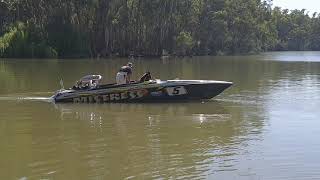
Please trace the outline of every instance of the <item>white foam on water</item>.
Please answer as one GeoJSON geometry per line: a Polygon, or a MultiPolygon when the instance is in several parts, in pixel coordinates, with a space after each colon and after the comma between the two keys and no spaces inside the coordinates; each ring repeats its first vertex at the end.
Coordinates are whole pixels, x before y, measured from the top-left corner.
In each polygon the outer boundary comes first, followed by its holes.
{"type": "Polygon", "coordinates": [[[222,98],[217,98],[213,99],[213,100],[221,102],[232,103],[236,104],[251,105],[258,105],[262,103],[264,97],[262,95],[260,96],[253,94],[235,94],[237,95],[225,96],[222,98]]]}
{"type": "Polygon", "coordinates": [[[0,96],[0,101],[38,101],[47,102],[51,102],[54,100],[50,97],[38,96],[35,95],[40,95],[42,94],[43,96],[43,93],[34,93],[30,94],[18,94],[12,95],[0,96]]]}
{"type": "Polygon", "coordinates": [[[19,100],[32,101],[39,101],[52,102],[52,98],[48,97],[20,97],[19,100]]]}

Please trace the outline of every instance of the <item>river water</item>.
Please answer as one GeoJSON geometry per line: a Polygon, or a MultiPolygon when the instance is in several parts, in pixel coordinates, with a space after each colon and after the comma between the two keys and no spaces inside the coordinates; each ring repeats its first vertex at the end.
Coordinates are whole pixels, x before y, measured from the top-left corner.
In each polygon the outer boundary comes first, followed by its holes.
{"type": "Polygon", "coordinates": [[[59,87],[59,79],[63,78],[65,86],[69,87],[81,76],[94,73],[103,75],[106,83],[113,82],[117,69],[128,61],[127,59],[73,60],[34,60],[0,59],[0,179],[19,179],[23,180],[36,179],[199,179],[280,179],[320,179],[320,52],[274,52],[251,56],[199,57],[180,59],[139,59],[131,60],[134,64],[134,78],[146,71],[151,71],[154,77],[161,79],[208,79],[232,81],[234,85],[216,98],[203,102],[128,104],[54,104],[49,102],[49,98],[59,87]]]}

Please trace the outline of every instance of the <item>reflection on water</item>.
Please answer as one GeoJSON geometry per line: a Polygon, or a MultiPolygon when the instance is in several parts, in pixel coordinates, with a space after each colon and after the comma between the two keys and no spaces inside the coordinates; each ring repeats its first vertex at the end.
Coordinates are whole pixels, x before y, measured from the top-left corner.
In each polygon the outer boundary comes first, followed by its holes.
{"type": "Polygon", "coordinates": [[[266,60],[280,61],[293,62],[319,62],[319,52],[307,51],[300,51],[296,52],[271,52],[262,54],[261,59],[266,60]]]}
{"type": "MultiPolygon", "coordinates": [[[[112,171],[120,171],[121,176],[114,178],[125,178],[130,176],[143,177],[151,176],[157,178],[190,178],[199,177],[206,174],[207,170],[216,171],[209,166],[217,160],[217,165],[216,170],[222,170],[233,169],[232,156],[241,153],[241,144],[245,139],[237,139],[243,133],[239,128],[245,124],[239,119],[233,119],[230,113],[222,105],[217,102],[208,102],[204,104],[193,103],[185,104],[147,104],[116,104],[98,105],[89,107],[85,105],[72,105],[64,104],[57,105],[57,109],[61,112],[62,120],[66,121],[77,119],[85,124],[101,135],[106,145],[110,145],[112,149],[119,151],[116,158],[111,160],[112,167],[106,166],[102,163],[101,171],[104,172],[109,168],[111,174],[116,174],[112,171]],[[132,175],[128,170],[133,170],[132,175]],[[225,152],[220,150],[225,148],[225,152]]],[[[106,157],[105,148],[101,148],[101,152],[96,152],[106,157]]],[[[91,146],[97,146],[102,142],[98,142],[91,146]]],[[[99,159],[94,160],[98,163],[99,159]]]]}
{"type": "Polygon", "coordinates": [[[104,75],[104,82],[111,82],[117,68],[128,60],[125,59],[103,61],[83,60],[78,61],[70,60],[63,61],[53,60],[10,60],[0,61],[0,81],[3,85],[0,90],[0,179],[309,179],[318,179],[320,166],[318,155],[320,144],[318,140],[320,132],[319,125],[320,114],[318,110],[320,103],[320,64],[316,62],[315,55],[296,54],[298,59],[310,55],[312,62],[297,61],[287,62],[294,54],[268,53],[256,56],[222,57],[199,57],[185,59],[147,60],[135,60],[135,76],[147,70],[151,71],[155,76],[163,79],[179,77],[185,79],[205,79],[232,80],[235,85],[213,100],[202,102],[174,103],[108,104],[51,104],[47,99],[59,86],[58,82],[60,77],[64,77],[65,84],[71,84],[82,75],[94,72],[104,75]]]}
{"type": "MultiPolygon", "coordinates": [[[[4,133],[0,136],[8,138],[1,146],[9,153],[11,157],[15,156],[23,150],[24,154],[23,159],[18,158],[6,169],[16,169],[15,173],[1,174],[5,177],[18,178],[18,175],[36,179],[41,178],[62,178],[73,179],[78,177],[97,178],[105,178],[120,179],[132,177],[141,178],[151,177],[156,178],[196,178],[205,177],[211,173],[222,171],[231,171],[235,169],[236,156],[246,152],[247,141],[258,138],[253,134],[260,134],[262,124],[246,121],[243,113],[239,107],[226,107],[226,104],[215,101],[202,103],[146,104],[96,104],[92,105],[84,104],[55,104],[24,102],[18,104],[9,102],[8,109],[14,107],[21,115],[15,115],[16,121],[25,121],[25,123],[14,123],[7,120],[2,128],[12,135],[4,133]]],[[[7,119],[14,113],[9,111],[1,115],[7,119]]],[[[12,161],[3,156],[5,164],[12,161]]]]}

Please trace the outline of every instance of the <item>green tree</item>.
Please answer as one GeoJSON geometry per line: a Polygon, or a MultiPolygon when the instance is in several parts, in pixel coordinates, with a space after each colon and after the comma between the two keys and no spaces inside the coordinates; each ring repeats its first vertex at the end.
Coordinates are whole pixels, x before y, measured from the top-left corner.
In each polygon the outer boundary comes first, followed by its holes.
{"type": "Polygon", "coordinates": [[[194,44],[194,42],[190,32],[186,32],[182,31],[184,32],[180,32],[176,40],[176,43],[177,51],[179,55],[190,55],[191,53],[191,49],[193,48],[194,44]]]}
{"type": "Polygon", "coordinates": [[[56,1],[34,0],[1,0],[0,5],[0,36],[6,47],[6,53],[2,50],[2,57],[43,57],[52,56],[52,52],[62,58],[69,57],[106,57],[116,55],[122,56],[135,55],[157,56],[161,55],[163,50],[167,50],[171,54],[194,54],[198,55],[235,54],[257,53],[262,51],[277,50],[320,50],[319,14],[315,14],[311,17],[303,10],[295,10],[291,11],[277,7],[271,8],[272,0],[147,0],[62,0],[56,1]],[[21,22],[26,27],[19,29],[16,22],[21,22]],[[31,50],[35,47],[40,50],[38,54],[31,50]],[[16,48],[9,52],[10,47],[16,48]]]}

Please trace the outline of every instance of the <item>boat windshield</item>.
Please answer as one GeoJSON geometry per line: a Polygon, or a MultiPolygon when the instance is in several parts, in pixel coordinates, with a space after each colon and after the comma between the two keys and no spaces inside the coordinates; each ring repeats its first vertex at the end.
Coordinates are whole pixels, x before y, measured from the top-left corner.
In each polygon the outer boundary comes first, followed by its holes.
{"type": "Polygon", "coordinates": [[[78,81],[77,81],[73,88],[74,89],[81,89],[94,88],[98,86],[102,78],[102,76],[100,75],[87,75],[83,77],[78,81]]]}
{"type": "Polygon", "coordinates": [[[152,80],[152,77],[150,72],[147,72],[143,74],[141,78],[140,78],[138,82],[144,82],[152,80]]]}

